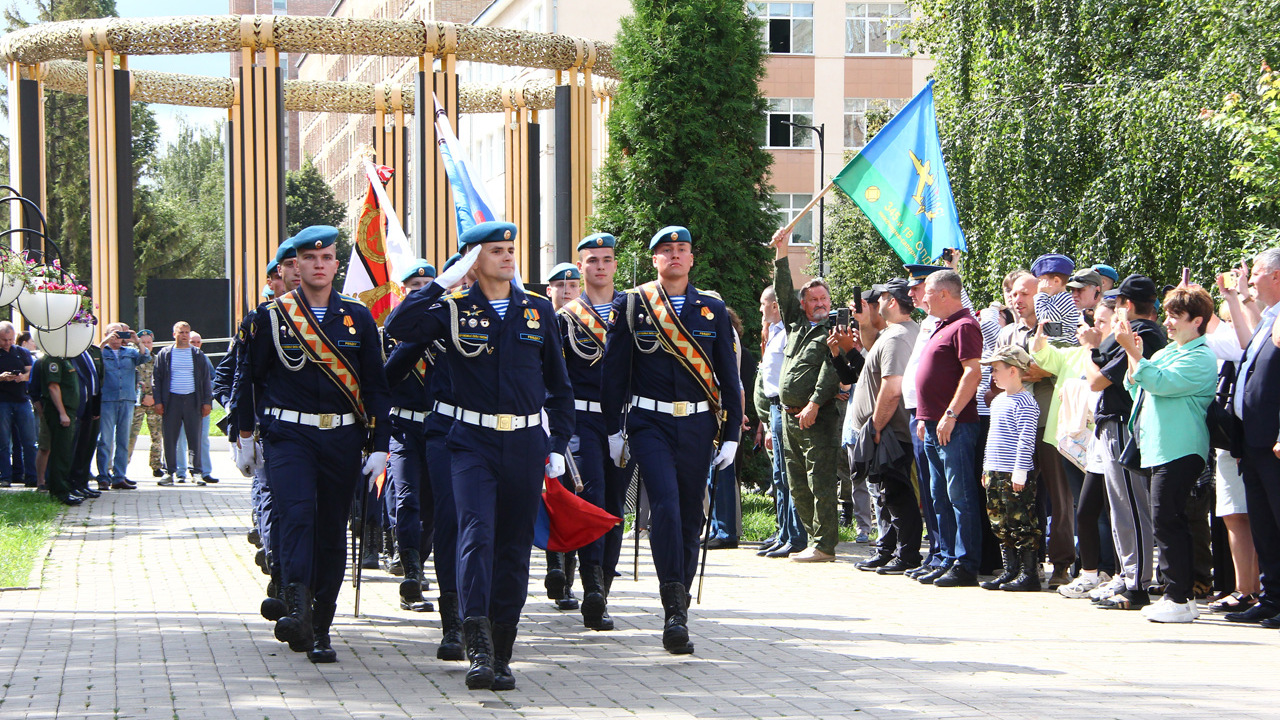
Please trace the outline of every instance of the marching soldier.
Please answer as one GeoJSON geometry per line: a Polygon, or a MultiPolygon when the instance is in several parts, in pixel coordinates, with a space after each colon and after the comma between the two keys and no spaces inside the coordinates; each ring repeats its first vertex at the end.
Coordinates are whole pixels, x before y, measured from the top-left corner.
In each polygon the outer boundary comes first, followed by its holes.
{"type": "MultiPolygon", "coordinates": [[[[412,343],[400,343],[390,352],[385,368],[395,404],[390,410],[388,420],[391,430],[387,476],[390,486],[388,509],[405,578],[400,584],[400,608],[419,612],[429,612],[435,609],[423,596],[423,564],[421,552],[424,537],[430,538],[433,526],[432,496],[429,482],[423,483],[427,471],[424,424],[432,403],[430,389],[434,359],[425,346],[412,343]]],[[[427,285],[437,274],[433,265],[419,260],[399,278],[407,291],[411,292],[427,285]]]]}
{"type": "Polygon", "coordinates": [[[425,288],[410,294],[387,320],[387,333],[398,340],[428,344],[441,339],[450,347],[444,358],[452,380],[456,405],[436,404],[435,413],[451,413],[455,421],[448,438],[458,522],[458,582],[467,650],[472,662],[465,679],[469,689],[509,690],[516,685],[509,666],[521,608],[527,595],[529,562],[544,465],[547,476],[558,477],[565,471],[564,453],[573,427],[573,401],[551,303],[514,285],[516,225],[486,221],[466,230],[460,239],[468,247],[463,259],[425,288]],[[470,289],[443,296],[444,290],[474,268],[476,282],[470,289]],[[550,437],[542,425],[543,409],[550,424],[550,437]]]}
{"type": "MultiPolygon", "coordinates": [[[[573,578],[578,557],[576,551],[561,553],[547,550],[546,554],[547,572],[544,583],[549,598],[555,602],[559,610],[574,610],[579,608],[579,604],[572,591],[573,578]]],[[[567,304],[579,297],[581,290],[581,272],[573,263],[561,263],[553,267],[548,277],[547,289],[548,297],[557,313],[567,304]]],[[[560,477],[562,482],[571,492],[576,489],[568,475],[560,477]]],[[[572,438],[570,444],[571,451],[576,447],[572,438]]],[[[575,398],[578,397],[575,387],[575,398]]],[[[575,412],[575,420],[579,416],[575,412]]]]}
{"type": "Polygon", "coordinates": [[[649,495],[651,510],[650,540],[665,615],[663,645],[672,654],[693,653],[687,626],[689,591],[696,576],[700,533],[704,519],[703,502],[710,465],[722,469],[734,460],[743,415],[742,398],[731,323],[724,302],[713,293],[696,289],[688,280],[693,261],[692,238],[686,227],[668,226],[654,235],[649,246],[659,279],[628,291],[613,302],[605,352],[602,403],[611,458],[621,467],[627,444],[649,495]]]}
{"type": "MultiPolygon", "coordinates": [[[[603,377],[606,336],[613,302],[622,295],[613,288],[616,265],[614,235],[599,233],[584,238],[577,246],[579,261],[575,269],[582,277],[587,290],[558,309],[565,357],[575,399],[575,431],[571,446],[583,485],[580,496],[618,517],[622,516],[626,490],[626,477],[609,459],[606,425],[600,400],[603,377]]],[[[577,551],[584,595],[581,607],[584,625],[592,630],[605,631],[615,629],[607,610],[607,599],[621,549],[622,529],[620,524],[601,538],[577,551]]]]}
{"type": "Polygon", "coordinates": [[[236,421],[241,445],[252,441],[255,434],[263,439],[267,478],[277,519],[284,598],[288,614],[276,621],[275,636],[316,663],[337,661],[328,637],[346,564],[345,525],[357,481],[380,474],[386,465],[389,431],[385,421],[389,403],[379,333],[370,312],[357,300],[339,294],[331,287],[338,265],[333,246],[339,230],[325,226],[309,226],[290,241],[296,249],[300,287],[275,299],[255,320],[248,341],[249,364],[236,380],[236,421]],[[371,446],[371,453],[362,461],[364,449],[371,446]]]}

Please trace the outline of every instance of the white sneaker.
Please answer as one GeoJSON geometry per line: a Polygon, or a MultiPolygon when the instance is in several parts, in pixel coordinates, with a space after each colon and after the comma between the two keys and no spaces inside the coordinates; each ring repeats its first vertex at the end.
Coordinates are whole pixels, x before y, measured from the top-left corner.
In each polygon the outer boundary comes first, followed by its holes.
{"type": "Polygon", "coordinates": [[[1184,603],[1177,603],[1167,598],[1161,598],[1160,600],[1142,609],[1142,613],[1147,620],[1160,623],[1189,623],[1195,620],[1199,614],[1195,603],[1191,601],[1184,603]]]}
{"type": "Polygon", "coordinates": [[[1108,581],[1099,585],[1087,594],[1093,602],[1100,602],[1126,590],[1125,579],[1121,576],[1116,576],[1108,581]]]}
{"type": "Polygon", "coordinates": [[[1077,599],[1089,596],[1091,592],[1103,584],[1110,581],[1111,577],[1106,572],[1100,572],[1092,577],[1088,577],[1083,574],[1067,585],[1059,586],[1058,590],[1059,594],[1067,598],[1077,599]]]}

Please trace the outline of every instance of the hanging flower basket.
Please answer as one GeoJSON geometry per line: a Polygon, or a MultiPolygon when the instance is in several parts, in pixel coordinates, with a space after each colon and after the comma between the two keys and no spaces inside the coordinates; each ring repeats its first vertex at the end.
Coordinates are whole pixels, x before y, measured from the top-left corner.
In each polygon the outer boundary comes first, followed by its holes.
{"type": "Polygon", "coordinates": [[[76,357],[85,351],[93,341],[95,322],[90,322],[77,321],[66,324],[59,328],[52,330],[43,330],[37,329],[33,331],[33,338],[39,348],[45,353],[54,357],[69,358],[76,357]]]}
{"type": "Polygon", "coordinates": [[[24,290],[30,278],[30,266],[34,265],[34,261],[27,261],[21,254],[0,246],[0,306],[5,306],[13,303],[24,290]]]}
{"type": "Polygon", "coordinates": [[[31,280],[17,298],[18,309],[30,324],[42,331],[54,330],[68,324],[80,309],[87,294],[87,288],[77,283],[74,278],[63,271],[56,260],[52,266],[37,266],[33,269],[31,280]]]}

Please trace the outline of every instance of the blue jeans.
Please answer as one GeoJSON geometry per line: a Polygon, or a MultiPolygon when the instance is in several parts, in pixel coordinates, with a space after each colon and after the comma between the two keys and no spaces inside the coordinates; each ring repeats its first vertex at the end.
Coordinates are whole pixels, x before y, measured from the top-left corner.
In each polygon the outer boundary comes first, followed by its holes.
{"type": "MultiPolygon", "coordinates": [[[[193,478],[199,475],[211,474],[210,442],[209,438],[210,416],[203,416],[201,427],[201,454],[197,459],[198,468],[192,474],[193,478]]],[[[176,449],[176,474],[180,477],[186,477],[188,469],[188,451],[185,433],[178,433],[176,449]]]]}
{"type": "Polygon", "coordinates": [[[941,567],[945,559],[942,553],[941,533],[933,506],[930,477],[930,467],[924,441],[916,435],[917,421],[913,409],[909,418],[909,429],[911,434],[913,457],[915,462],[919,500],[929,547],[922,564],[932,567],[941,567]]]}
{"type": "Polygon", "coordinates": [[[36,481],[35,461],[36,453],[36,427],[33,409],[29,401],[21,402],[0,402],[0,453],[3,457],[0,461],[0,481],[9,482],[17,482],[34,485],[36,481]],[[21,478],[15,478],[12,463],[11,442],[20,445],[23,464],[21,478]]]}
{"type": "Polygon", "coordinates": [[[785,462],[782,438],[782,410],[780,406],[770,404],[770,432],[773,439],[773,449],[771,453],[773,476],[773,487],[775,495],[776,522],[778,530],[778,542],[800,548],[807,547],[807,534],[791,496],[790,489],[785,470],[785,462]]]}
{"type": "Polygon", "coordinates": [[[109,471],[111,483],[125,480],[129,458],[128,444],[133,415],[134,403],[130,401],[102,401],[100,415],[99,450],[103,455],[103,460],[99,462],[100,477],[105,477],[109,471]]]}
{"type": "Polygon", "coordinates": [[[981,515],[985,505],[973,481],[976,459],[976,445],[980,430],[979,423],[956,423],[948,443],[944,446],[938,442],[936,421],[923,421],[925,428],[925,448],[930,467],[931,495],[941,537],[942,553],[945,560],[953,560],[967,570],[977,575],[981,559],[981,515]]]}
{"type": "Polygon", "coordinates": [[[712,511],[711,537],[716,539],[737,541],[739,537],[739,501],[737,489],[736,465],[732,463],[723,469],[710,471],[717,474],[715,485],[715,495],[712,511]]]}

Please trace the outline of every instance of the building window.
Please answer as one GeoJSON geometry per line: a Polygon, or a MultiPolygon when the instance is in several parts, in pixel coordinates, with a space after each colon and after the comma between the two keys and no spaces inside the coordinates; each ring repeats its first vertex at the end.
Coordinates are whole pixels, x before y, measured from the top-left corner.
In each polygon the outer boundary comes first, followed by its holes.
{"type": "Polygon", "coordinates": [[[751,2],[747,4],[749,14],[764,20],[763,37],[765,49],[774,54],[813,54],[813,3],[775,3],[751,2]]]}
{"type": "Polygon", "coordinates": [[[865,146],[867,132],[866,117],[869,112],[885,110],[891,115],[895,113],[905,105],[906,100],[896,99],[846,98],[844,102],[844,145],[846,149],[857,150],[865,146]]]}
{"type": "Polygon", "coordinates": [[[812,125],[813,100],[802,98],[775,98],[769,100],[766,147],[775,148],[813,148],[813,132],[805,128],[794,127],[785,123],[791,122],[803,125],[812,125]]]}
{"type": "Polygon", "coordinates": [[[272,0],[272,13],[275,15],[288,15],[287,0],[272,0]]]}
{"type": "Polygon", "coordinates": [[[846,3],[846,55],[902,55],[906,52],[900,43],[902,27],[910,18],[910,12],[907,4],[891,3],[846,3]]]}
{"type": "MultiPolygon", "coordinates": [[[[774,193],[773,198],[778,208],[779,228],[783,227],[794,219],[799,213],[812,199],[812,194],[786,193],[774,193]]],[[[790,245],[812,245],[813,212],[803,218],[795,227],[789,241],[790,245]]]]}

